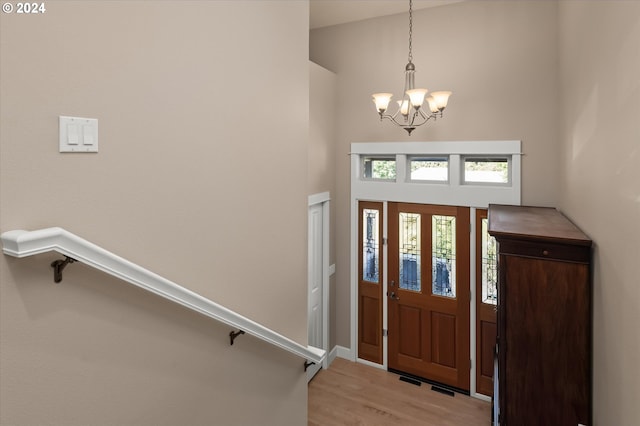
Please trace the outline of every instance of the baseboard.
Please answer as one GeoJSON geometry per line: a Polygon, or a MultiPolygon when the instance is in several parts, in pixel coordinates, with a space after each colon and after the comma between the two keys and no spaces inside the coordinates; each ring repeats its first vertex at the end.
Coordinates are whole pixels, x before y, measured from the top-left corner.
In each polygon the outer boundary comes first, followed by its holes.
{"type": "Polygon", "coordinates": [[[492,400],[493,399],[489,396],[482,394],[478,393],[475,393],[471,394],[471,397],[488,402],[491,402],[492,400]]]}
{"type": "Polygon", "coordinates": [[[350,361],[355,361],[355,357],[353,353],[350,348],[347,348],[342,346],[336,345],[335,349],[337,349],[337,357],[338,357],[349,360],[350,361]]]}
{"type": "Polygon", "coordinates": [[[327,367],[329,367],[338,355],[338,350],[336,345],[328,354],[327,357],[327,367]]]}
{"type": "Polygon", "coordinates": [[[358,357],[357,362],[374,368],[385,370],[387,369],[381,364],[378,364],[358,357]]]}

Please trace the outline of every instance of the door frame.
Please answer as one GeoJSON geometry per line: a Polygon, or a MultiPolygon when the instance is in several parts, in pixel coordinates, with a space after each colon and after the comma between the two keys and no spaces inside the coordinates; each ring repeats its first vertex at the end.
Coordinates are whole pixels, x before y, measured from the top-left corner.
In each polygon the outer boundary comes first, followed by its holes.
{"type": "MultiPolygon", "coordinates": [[[[323,313],[322,328],[323,326],[322,347],[326,353],[329,353],[329,313],[330,291],[330,277],[332,274],[330,266],[330,192],[318,193],[308,196],[308,213],[310,207],[317,205],[322,205],[322,219],[323,223],[322,236],[322,295],[323,313]]],[[[329,365],[328,357],[325,357],[321,366],[325,370],[329,365]]],[[[309,301],[307,297],[307,307],[309,301]]],[[[308,289],[308,281],[306,284],[308,289]]]]}
{"type": "MultiPolygon", "coordinates": [[[[358,254],[358,201],[383,201],[384,217],[383,228],[384,258],[388,259],[387,201],[470,207],[470,216],[475,219],[475,208],[488,208],[488,204],[500,204],[521,205],[521,140],[501,141],[392,142],[367,142],[351,144],[350,239],[350,350],[345,354],[351,360],[387,370],[388,366],[388,337],[383,335],[383,364],[376,364],[358,358],[358,302],[357,298],[358,254]],[[510,185],[468,184],[463,183],[464,159],[466,155],[475,156],[507,156],[511,159],[510,166],[510,185]],[[440,183],[411,182],[408,176],[408,160],[411,155],[444,156],[449,157],[449,181],[440,183]],[[368,156],[396,157],[396,180],[376,180],[363,177],[363,159],[368,156]]],[[[471,360],[470,383],[470,395],[480,399],[489,400],[487,396],[476,393],[475,373],[476,365],[475,355],[476,339],[475,278],[475,223],[473,218],[470,225],[470,317],[470,356],[471,360]]],[[[388,313],[387,298],[383,296],[383,315],[382,322],[384,330],[388,330],[388,313]]],[[[389,290],[386,264],[383,270],[383,295],[389,290]]]]}

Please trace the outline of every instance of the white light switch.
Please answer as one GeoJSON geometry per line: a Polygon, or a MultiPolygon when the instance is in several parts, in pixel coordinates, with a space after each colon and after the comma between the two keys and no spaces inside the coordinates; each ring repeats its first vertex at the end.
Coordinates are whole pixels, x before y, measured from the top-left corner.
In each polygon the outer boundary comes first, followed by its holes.
{"type": "Polygon", "coordinates": [[[94,134],[93,127],[90,125],[83,125],[83,145],[93,145],[94,143],[94,134]]]}
{"type": "Polygon", "coordinates": [[[78,145],[79,141],[78,126],[77,124],[68,124],[67,127],[67,143],[70,145],[78,145]]]}
{"type": "Polygon", "coordinates": [[[93,118],[59,116],[59,152],[98,152],[98,120],[93,118]]]}

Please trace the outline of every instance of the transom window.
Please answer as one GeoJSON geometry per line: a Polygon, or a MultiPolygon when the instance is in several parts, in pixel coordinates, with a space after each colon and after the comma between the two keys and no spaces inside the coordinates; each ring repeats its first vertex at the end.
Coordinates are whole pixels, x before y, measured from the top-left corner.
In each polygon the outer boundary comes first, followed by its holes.
{"type": "Polygon", "coordinates": [[[449,157],[439,157],[422,156],[418,157],[409,157],[410,179],[412,181],[448,182],[449,178],[449,157]]]}
{"type": "Polygon", "coordinates": [[[386,180],[390,180],[391,181],[396,179],[396,159],[394,155],[393,157],[363,157],[363,173],[362,177],[365,179],[386,180]]]}
{"type": "MultiPolygon", "coordinates": [[[[356,154],[359,159],[359,168],[358,181],[380,181],[411,185],[427,183],[436,184],[440,187],[463,185],[488,187],[512,187],[519,193],[520,177],[520,158],[519,153],[510,153],[503,147],[494,153],[483,153],[479,150],[471,149],[465,153],[438,149],[423,154],[413,148],[410,153],[398,154],[372,152],[368,155],[356,154]]],[[[453,144],[473,148],[475,144],[453,144]]]]}
{"type": "Polygon", "coordinates": [[[469,156],[464,158],[464,175],[463,177],[464,183],[502,184],[506,184],[510,183],[510,162],[508,157],[479,157],[469,156]]]}

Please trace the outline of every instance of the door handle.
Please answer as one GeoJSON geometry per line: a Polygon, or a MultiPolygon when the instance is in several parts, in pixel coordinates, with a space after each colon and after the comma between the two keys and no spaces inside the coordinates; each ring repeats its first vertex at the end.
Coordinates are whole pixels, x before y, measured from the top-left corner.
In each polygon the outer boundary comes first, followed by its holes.
{"type": "Polygon", "coordinates": [[[394,293],[396,292],[391,292],[389,295],[390,298],[394,300],[399,300],[399,297],[394,293]]]}

